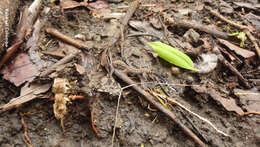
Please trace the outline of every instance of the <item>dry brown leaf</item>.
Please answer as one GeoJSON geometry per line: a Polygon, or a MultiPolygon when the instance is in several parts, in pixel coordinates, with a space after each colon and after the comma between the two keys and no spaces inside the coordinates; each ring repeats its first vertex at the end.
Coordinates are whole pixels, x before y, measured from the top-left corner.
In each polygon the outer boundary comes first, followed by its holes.
{"type": "Polygon", "coordinates": [[[253,89],[251,90],[234,89],[234,94],[239,97],[240,101],[244,106],[242,107],[244,108],[249,112],[260,112],[260,95],[259,91],[253,89]]]}
{"type": "Polygon", "coordinates": [[[235,45],[227,41],[222,39],[218,39],[220,43],[221,43],[226,46],[231,50],[235,52],[237,54],[247,59],[247,58],[251,58],[255,56],[255,53],[251,51],[246,50],[235,45]]]}
{"type": "Polygon", "coordinates": [[[208,51],[212,50],[212,46],[210,42],[209,38],[203,38],[201,39],[203,42],[203,46],[206,51],[208,51]]]}
{"type": "Polygon", "coordinates": [[[64,0],[60,2],[60,5],[62,9],[69,9],[81,6],[87,7],[88,5],[88,3],[86,2],[79,2],[72,0],[64,0]]]}
{"type": "Polygon", "coordinates": [[[36,98],[41,94],[46,92],[50,89],[51,85],[52,84],[43,84],[45,85],[39,84],[35,84],[37,83],[31,84],[27,83],[24,87],[21,88],[21,92],[19,97],[15,98],[14,98],[8,102],[8,103],[3,106],[0,107],[0,113],[11,109],[19,106],[36,98]]]}
{"type": "Polygon", "coordinates": [[[195,8],[196,8],[196,10],[200,11],[204,9],[205,4],[200,2],[198,3],[197,4],[195,8]]]}
{"type": "Polygon", "coordinates": [[[103,14],[109,13],[113,12],[109,9],[109,6],[106,0],[99,0],[95,2],[89,3],[88,8],[89,9],[91,10],[93,14],[99,16],[103,16],[103,14]]]}
{"type": "Polygon", "coordinates": [[[38,72],[37,68],[36,67],[30,60],[28,55],[24,53],[21,53],[16,57],[15,58],[10,65],[3,69],[1,72],[4,76],[3,75],[4,79],[5,79],[13,83],[17,86],[19,86],[25,82],[28,81],[32,81],[38,72]]]}
{"type": "Polygon", "coordinates": [[[225,109],[229,111],[233,111],[240,115],[243,115],[244,113],[244,112],[236,103],[236,101],[232,98],[224,98],[220,95],[221,94],[213,89],[209,89],[209,95],[215,100],[222,104],[222,105],[225,109]]]}
{"type": "Polygon", "coordinates": [[[215,100],[219,103],[228,111],[233,111],[240,115],[243,115],[244,113],[242,109],[238,106],[237,105],[234,99],[230,98],[223,98],[220,94],[220,93],[216,91],[217,90],[211,88],[207,88],[204,86],[194,86],[192,87],[196,92],[200,93],[204,93],[208,94],[215,100]]]}
{"type": "Polygon", "coordinates": [[[79,74],[83,75],[86,71],[84,67],[80,65],[75,63],[74,66],[75,64],[76,69],[79,73],[79,74]]]}

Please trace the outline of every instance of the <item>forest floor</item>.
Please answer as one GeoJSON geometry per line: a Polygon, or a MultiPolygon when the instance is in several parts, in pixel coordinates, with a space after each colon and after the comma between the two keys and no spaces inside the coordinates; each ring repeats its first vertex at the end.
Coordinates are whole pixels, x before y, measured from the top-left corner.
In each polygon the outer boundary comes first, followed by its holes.
{"type": "MultiPolygon", "coordinates": [[[[54,1],[44,0],[41,6],[30,35],[26,36],[18,50],[2,69],[0,80],[0,147],[23,146],[47,147],[51,146],[72,147],[101,147],[105,146],[126,147],[134,146],[143,147],[187,147],[198,146],[255,147],[260,146],[260,67],[259,63],[260,29],[260,5],[258,0],[198,0],[143,0],[139,1],[107,0],[93,0],[89,2],[68,0],[54,1]],[[171,64],[158,56],[148,44],[153,41],[159,41],[178,49],[191,58],[199,72],[190,71],[171,64]],[[185,128],[192,132],[184,132],[185,128]],[[66,57],[71,57],[64,62],[66,57]],[[56,64],[55,68],[51,69],[56,64]]],[[[17,31],[17,25],[24,6],[30,6],[33,0],[26,0],[20,4],[13,29],[17,31]]]]}

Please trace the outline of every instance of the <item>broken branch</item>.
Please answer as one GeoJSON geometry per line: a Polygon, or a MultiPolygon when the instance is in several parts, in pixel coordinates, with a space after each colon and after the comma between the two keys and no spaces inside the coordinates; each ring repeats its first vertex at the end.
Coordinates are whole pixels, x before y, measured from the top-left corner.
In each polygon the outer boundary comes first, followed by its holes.
{"type": "Polygon", "coordinates": [[[217,30],[211,27],[198,23],[190,21],[184,20],[186,21],[173,17],[174,18],[169,17],[166,13],[162,13],[162,17],[163,16],[165,21],[167,21],[165,22],[174,26],[177,26],[182,27],[195,29],[200,31],[205,32],[214,36],[218,38],[221,38],[227,40],[232,40],[232,37],[228,36],[228,34],[217,30]]]}
{"type": "Polygon", "coordinates": [[[153,96],[148,93],[144,90],[138,86],[134,84],[135,82],[130,79],[126,74],[116,69],[115,68],[114,74],[119,78],[130,85],[132,85],[132,86],[135,90],[141,94],[151,103],[158,109],[173,120],[173,122],[177,124],[185,133],[187,135],[191,137],[194,141],[195,142],[199,145],[204,147],[205,146],[206,146],[193,132],[178,120],[177,120],[175,115],[169,110],[165,108],[160,104],[153,99],[153,96]]]}

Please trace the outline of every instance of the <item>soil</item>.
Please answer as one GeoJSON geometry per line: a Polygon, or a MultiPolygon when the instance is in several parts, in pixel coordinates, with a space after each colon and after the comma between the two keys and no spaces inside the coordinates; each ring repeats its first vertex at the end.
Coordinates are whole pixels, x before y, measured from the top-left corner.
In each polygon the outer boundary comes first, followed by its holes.
{"type": "MultiPolygon", "coordinates": [[[[15,109],[0,114],[0,147],[27,146],[23,126],[21,121],[23,117],[27,128],[28,135],[34,147],[56,146],[67,147],[96,147],[111,146],[116,111],[118,99],[118,88],[128,85],[115,76],[107,81],[109,74],[99,63],[102,52],[107,45],[112,42],[114,35],[120,30],[117,26],[119,21],[112,19],[101,19],[98,15],[104,15],[99,11],[95,12],[85,7],[79,7],[63,10],[59,7],[59,2],[53,3],[44,1],[39,18],[43,21],[37,51],[41,52],[46,51],[50,48],[58,47],[59,40],[45,32],[45,28],[54,28],[73,38],[78,34],[85,36],[85,40],[93,41],[94,49],[86,52],[84,56],[72,61],[71,65],[66,65],[69,72],[57,72],[58,77],[66,78],[72,81],[77,80],[78,93],[83,94],[86,98],[74,101],[68,105],[67,112],[64,122],[65,132],[60,125],[60,121],[55,118],[53,110],[54,101],[49,98],[35,99],[15,109]],[[81,64],[86,69],[86,75],[81,75],[74,69],[73,63],[81,64]],[[98,133],[93,129],[92,124],[96,127],[98,133]]],[[[208,124],[175,105],[169,107],[173,111],[177,119],[193,131],[207,146],[232,147],[255,147],[260,146],[260,117],[255,115],[243,117],[239,117],[236,112],[228,111],[208,93],[200,93],[190,86],[180,86],[181,84],[190,85],[206,85],[216,90],[224,97],[235,99],[236,103],[245,111],[239,99],[233,92],[233,88],[247,89],[232,72],[219,62],[217,67],[208,74],[199,74],[175,67],[163,60],[153,56],[152,51],[146,50],[139,36],[127,37],[128,35],[141,30],[128,24],[125,37],[121,44],[111,49],[113,60],[122,60],[132,67],[138,69],[147,68],[155,73],[128,73],[129,77],[138,82],[155,82],[152,84],[145,84],[140,87],[147,89],[165,89],[166,93],[192,111],[212,122],[218,129],[229,134],[229,138],[217,132],[208,124]],[[171,83],[176,85],[170,86],[157,86],[156,82],[171,83]],[[235,87],[229,88],[231,83],[235,83],[235,87]]],[[[187,147],[198,146],[183,131],[166,116],[147,102],[143,96],[130,88],[122,91],[122,96],[119,107],[119,114],[117,122],[114,146],[119,147],[139,146],[150,147],[187,147]]],[[[174,13],[183,17],[205,23],[207,19],[212,20],[208,24],[214,24],[226,31],[226,23],[217,23],[218,19],[209,14],[207,10],[199,8],[202,4],[221,11],[219,5],[224,1],[202,0],[197,1],[189,0],[184,1],[164,0],[144,0],[139,8],[130,20],[135,21],[154,23],[160,26],[157,10],[163,9],[170,14],[174,13]],[[190,11],[186,16],[186,11],[190,11]]],[[[259,61],[256,57],[247,64],[242,56],[237,58],[243,59],[243,63],[232,62],[246,79],[258,79],[260,74],[259,61]]],[[[24,85],[17,87],[0,77],[0,106],[4,105],[14,98],[20,95],[20,88],[24,85]]],[[[187,51],[185,45],[184,34],[188,29],[174,27],[166,25],[171,33],[169,37],[179,41],[183,51],[191,56],[194,61],[199,61],[198,53],[187,51]]],[[[108,8],[114,12],[125,13],[131,0],[130,1],[108,2],[108,8]]],[[[232,13],[223,13],[226,17],[234,21],[241,22],[237,14],[243,11],[229,0],[225,4],[234,8],[232,13]]],[[[60,59],[45,54],[40,57],[46,62],[52,64],[60,59]]],[[[155,25],[154,29],[157,36],[164,35],[163,27],[156,29],[155,25]]],[[[195,50],[204,45],[200,42],[194,43],[189,43],[195,50]]],[[[259,89],[260,83],[250,81],[250,88],[259,89]]],[[[248,50],[254,51],[254,47],[248,39],[245,43],[248,50]]],[[[251,12],[259,16],[259,12],[252,9],[244,9],[245,13],[251,12]]],[[[210,36],[203,32],[197,31],[203,39],[210,36]]],[[[21,3],[20,10],[25,5],[32,3],[28,0],[21,3]]],[[[240,2],[258,2],[255,0],[240,0],[240,2]]],[[[147,36],[147,40],[153,40],[157,38],[147,36]]],[[[114,68],[125,68],[121,64],[114,68]]],[[[230,27],[233,32],[238,29],[230,27]]],[[[45,95],[51,94],[50,89],[45,95]]]]}

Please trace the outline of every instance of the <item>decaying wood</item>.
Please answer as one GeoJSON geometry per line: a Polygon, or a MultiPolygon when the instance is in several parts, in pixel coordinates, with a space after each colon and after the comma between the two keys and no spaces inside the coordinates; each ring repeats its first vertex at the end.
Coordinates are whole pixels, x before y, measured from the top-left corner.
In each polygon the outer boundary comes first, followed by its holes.
{"type": "Polygon", "coordinates": [[[132,85],[133,89],[134,89],[142,95],[151,103],[158,109],[162,112],[167,116],[172,119],[174,123],[178,125],[185,133],[187,135],[193,139],[197,144],[203,147],[207,146],[192,132],[192,131],[181,123],[172,112],[164,107],[159,103],[155,101],[152,95],[151,95],[141,88],[139,86],[135,85],[135,82],[130,79],[126,74],[120,71],[115,69],[114,74],[119,78],[125,82],[130,85],[132,85]]]}

